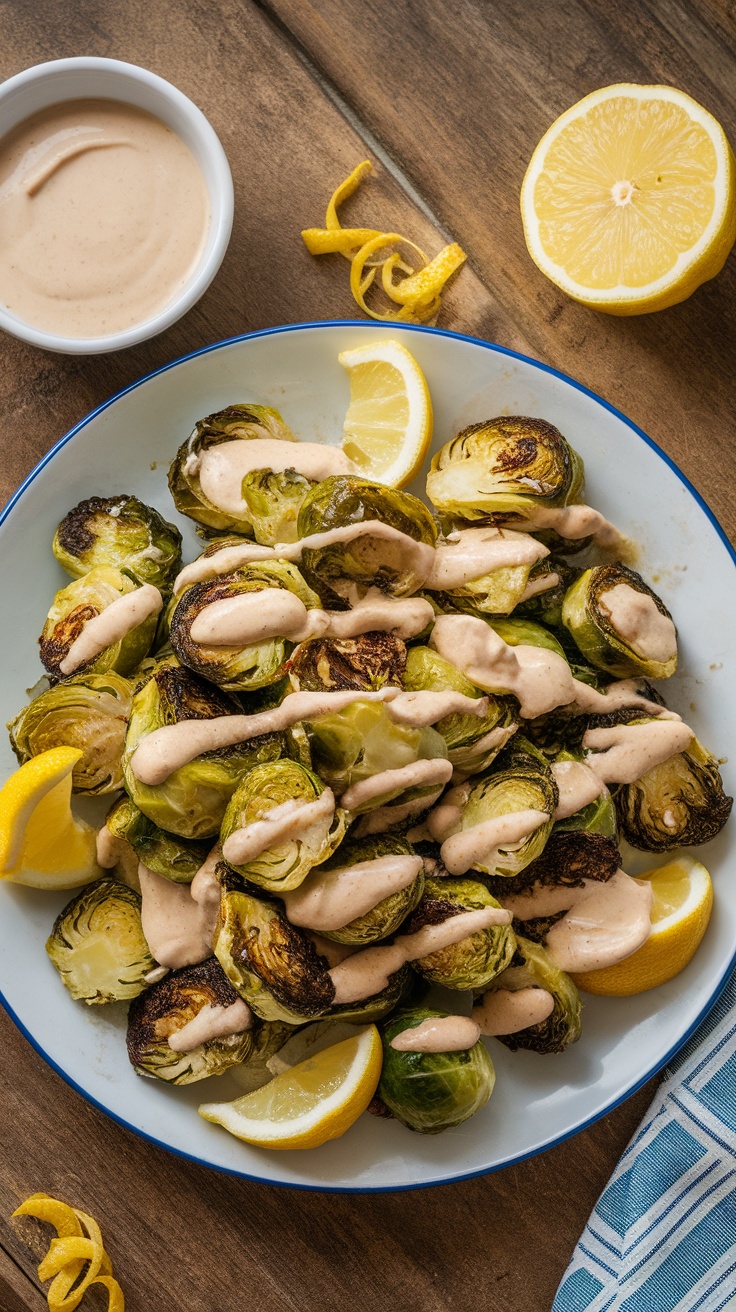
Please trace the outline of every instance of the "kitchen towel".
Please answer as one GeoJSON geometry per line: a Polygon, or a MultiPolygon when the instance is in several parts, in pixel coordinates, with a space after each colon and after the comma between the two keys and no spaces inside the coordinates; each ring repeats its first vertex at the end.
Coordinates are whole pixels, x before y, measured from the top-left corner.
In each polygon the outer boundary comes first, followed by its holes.
{"type": "Polygon", "coordinates": [[[710,1015],[665,1071],[663,1084],[595,1207],[558,1290],[551,1312],[720,1312],[728,1307],[736,1312],[736,971],[710,1015]]]}

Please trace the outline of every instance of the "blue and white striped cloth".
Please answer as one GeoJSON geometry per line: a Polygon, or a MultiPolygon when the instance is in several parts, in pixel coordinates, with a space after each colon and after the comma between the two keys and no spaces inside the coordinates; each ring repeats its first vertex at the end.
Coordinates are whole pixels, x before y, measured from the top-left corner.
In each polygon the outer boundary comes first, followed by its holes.
{"type": "Polygon", "coordinates": [[[736,1312],[736,972],[713,1011],[666,1071],[658,1094],[594,1209],[556,1295],[552,1312],[722,1312],[726,1307],[736,1312]]]}

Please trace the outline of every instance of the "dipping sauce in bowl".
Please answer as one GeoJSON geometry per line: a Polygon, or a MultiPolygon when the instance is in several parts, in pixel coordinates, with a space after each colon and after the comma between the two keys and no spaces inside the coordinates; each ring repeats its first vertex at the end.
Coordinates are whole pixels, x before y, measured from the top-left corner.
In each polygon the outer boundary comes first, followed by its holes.
{"type": "Polygon", "coordinates": [[[210,226],[210,202],[204,176],[190,149],[170,126],[141,108],[115,100],[81,99],[58,103],[24,120],[0,140],[0,303],[15,316],[38,328],[69,338],[93,338],[121,332],[156,315],[176,298],[200,262],[210,226]]]}

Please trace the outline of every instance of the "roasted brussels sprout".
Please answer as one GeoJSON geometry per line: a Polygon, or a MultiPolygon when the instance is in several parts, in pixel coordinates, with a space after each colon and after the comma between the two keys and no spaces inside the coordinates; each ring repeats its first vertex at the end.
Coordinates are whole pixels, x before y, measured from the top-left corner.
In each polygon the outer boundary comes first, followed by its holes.
{"type": "MultiPolygon", "coordinates": [[[[472,774],[487,768],[519,726],[518,712],[514,698],[488,696],[488,712],[482,717],[455,713],[443,718],[434,726],[444,739],[450,761],[458,774],[472,774]]],[[[429,647],[418,646],[408,650],[403,681],[404,687],[411,691],[434,690],[453,690],[471,697],[484,696],[471,681],[446,659],[429,647]]]]}
{"type": "Polygon", "coordinates": [[[148,869],[177,883],[189,884],[204,863],[210,851],[211,843],[181,839],[161,829],[140,811],[129,797],[123,795],[112,807],[107,815],[105,823],[108,830],[115,838],[122,839],[132,847],[138,858],[148,869]]]}
{"type": "Polygon", "coordinates": [[[555,966],[542,946],[523,937],[517,937],[517,948],[510,967],[492,981],[489,992],[504,990],[515,992],[526,988],[542,988],[552,995],[555,1007],[544,1021],[512,1033],[494,1036],[513,1051],[524,1049],[544,1054],[562,1052],[580,1038],[582,1006],[577,988],[569,976],[555,966]]]}
{"type": "MultiPolygon", "coordinates": [[[[515,946],[515,936],[510,926],[501,923],[477,930],[459,942],[443,948],[413,962],[415,971],[432,982],[456,990],[480,990],[511,962],[515,946]]],[[[426,926],[442,923],[449,918],[466,912],[501,906],[482,883],[469,878],[426,878],[421,900],[402,930],[402,934],[413,934],[426,926]]]]}
{"type": "Polygon", "coordinates": [[[407,660],[407,648],[400,638],[385,632],[370,632],[351,639],[317,638],[300,644],[294,651],[288,663],[290,681],[293,689],[310,691],[357,690],[373,691],[385,686],[400,686],[407,660]]]}
{"type": "MultiPolygon", "coordinates": [[[[302,553],[302,571],[308,582],[328,605],[339,608],[354,596],[356,587],[376,587],[395,596],[405,596],[417,591],[428,572],[421,549],[414,551],[406,540],[364,533],[352,539],[317,548],[307,548],[302,553]]],[[[298,516],[298,538],[371,521],[378,521],[420,544],[433,547],[437,538],[437,529],[427,506],[410,494],[351,475],[335,475],[316,484],[305,499],[298,516]]]]}
{"type": "MultiPolygon", "coordinates": [[[[600,835],[616,841],[618,833],[616,810],[613,799],[607,787],[602,785],[602,791],[598,797],[576,812],[564,818],[555,821],[552,837],[559,832],[578,831],[600,835]]],[[[576,756],[566,751],[562,751],[555,760],[555,764],[572,761],[581,760],[581,756],[576,756]]]]}
{"type": "Polygon", "coordinates": [[[185,1051],[172,1047],[169,1041],[208,1008],[227,1008],[242,1002],[214,957],[199,964],[174,971],[150,987],[132,1003],[128,1013],[127,1045],[129,1058],[137,1073],[180,1085],[189,1084],[214,1075],[220,1075],[233,1066],[271,1055],[288,1037],[291,1028],[278,1022],[270,1025],[250,1017],[250,1027],[229,1035],[208,1039],[185,1051]]]}
{"type": "Polygon", "coordinates": [[[146,988],[146,977],[156,966],[143,934],[140,911],[141,899],[131,888],[112,877],[105,877],[82,889],[58,915],[46,945],[46,951],[72,997],[92,1005],[134,998],[146,988]]]}
{"type": "Polygon", "coordinates": [[[526,591],[532,567],[528,563],[511,566],[500,567],[452,589],[431,592],[434,600],[443,611],[454,611],[476,615],[482,618],[508,615],[515,611],[526,591]]]}
{"type": "Polygon", "coordinates": [[[81,578],[96,566],[116,567],[139,584],[152,584],[163,593],[169,592],[181,564],[181,535],[176,527],[164,520],[158,511],[133,496],[123,494],[109,498],[93,497],[81,502],[67,513],[59,525],[53,541],[53,551],[59,563],[74,578],[81,578]]]}
{"type": "Polygon", "coordinates": [[[584,471],[581,459],[555,427],[541,419],[518,416],[500,416],[493,419],[471,425],[463,430],[434,456],[427,479],[427,496],[440,512],[472,522],[502,522],[510,517],[529,517],[537,507],[557,508],[582,499],[584,471]]]}
{"type": "Polygon", "coordinates": [[[424,1053],[398,1050],[392,1047],[392,1040],[404,1030],[418,1026],[424,1021],[449,1014],[438,1009],[418,1008],[398,1012],[383,1027],[383,1065],[378,1090],[379,1099],[399,1121],[413,1130],[428,1134],[435,1134],[460,1124],[482,1108],[490,1098],[495,1082],[494,1066],[487,1050],[480,1039],[471,1049],[439,1053],[424,1053]]]}
{"type": "MultiPolygon", "coordinates": [[[[363,947],[393,934],[418,904],[424,888],[424,874],[417,858],[418,872],[411,883],[385,897],[367,912],[353,919],[345,925],[333,930],[321,928],[319,934],[338,943],[363,947]]],[[[312,881],[322,881],[323,876],[335,871],[388,857],[415,856],[412,846],[405,837],[394,834],[381,834],[359,839],[349,839],[341,845],[328,861],[313,871],[303,888],[312,881]]],[[[289,903],[287,898],[287,914],[290,914],[289,903]]]]}
{"type": "Polygon", "coordinates": [[[171,645],[179,660],[202,677],[228,690],[255,690],[273,683],[283,676],[287,657],[295,645],[279,635],[266,637],[257,643],[228,646],[206,645],[192,639],[192,625],[205,608],[216,602],[273,589],[285,590],[295,595],[308,608],[319,606],[319,598],[306,584],[296,566],[286,561],[274,560],[249,565],[230,574],[192,585],[181,594],[171,617],[170,634],[171,645]]]}
{"type": "Polygon", "coordinates": [[[240,706],[227,694],[200,679],[171,657],[158,665],[149,679],[134,695],[123,760],[126,790],[140,811],[159,827],[184,838],[199,839],[216,836],[219,832],[226,806],[240,779],[254,764],[279,758],[286,743],[282,734],[269,734],[232,747],[206,753],[174,771],[164,783],[148,786],[139,781],[131,767],[131,760],[139,743],[145,736],[161,726],[189,719],[206,719],[240,712],[240,706]]]}
{"type": "MultiPolygon", "coordinates": [[[[460,824],[461,833],[494,819],[529,810],[545,813],[550,817],[520,841],[492,848],[488,854],[475,860],[473,868],[488,875],[515,876],[541,854],[552,830],[554,814],[558,803],[558,789],[546,758],[524,738],[517,734],[489,771],[474,777],[465,786],[468,790],[460,824]]],[[[448,867],[452,868],[443,848],[443,855],[448,867]]]]}
{"type": "Polygon", "coordinates": [[[115,672],[124,675],[129,674],[149,652],[156,631],[157,615],[151,614],[122,638],[104,649],[97,657],[74,670],[61,669],[73,643],[80,635],[86,623],[124,595],[135,591],[137,585],[117,568],[101,566],[94,568],[56,593],[39,641],[41,659],[48,672],[57,679],[66,674],[115,672]]]}
{"type": "Polygon", "coordinates": [[[296,470],[273,471],[268,468],[248,473],[242,481],[241,494],[256,540],[261,544],[273,546],[279,543],[291,543],[297,540],[297,518],[302,505],[314,483],[296,470]]]}
{"type": "Polygon", "coordinates": [[[298,1024],[326,1015],[333,1003],[335,988],[324,957],[320,956],[307,933],[289,924],[280,903],[259,898],[246,891],[238,876],[222,865],[218,868],[222,886],[221,916],[214,951],[224,971],[239,994],[258,1016],[266,1020],[298,1024]]]}
{"type": "Polygon", "coordinates": [[[622,564],[599,565],[584,572],[566,593],[562,611],[563,623],[587,661],[596,667],[622,678],[639,675],[655,678],[668,678],[675,672],[677,661],[676,631],[669,612],[662,601],[635,571],[622,564]]]}
{"type": "MultiPolygon", "coordinates": [[[[350,785],[386,770],[397,769],[421,759],[448,756],[444,740],[435,729],[428,727],[419,729],[395,723],[381,702],[356,701],[344,709],[305,723],[309,734],[315,771],[339,793],[347,789],[350,785]]],[[[373,804],[378,805],[384,798],[375,798],[373,804]]]]}
{"type": "Polygon", "coordinates": [[[619,851],[613,838],[592,831],[578,830],[566,831],[556,826],[541,855],[514,877],[485,877],[484,882],[494,896],[501,899],[525,893],[536,885],[578,887],[586,880],[606,881],[613,876],[621,864],[619,851]]]}
{"type": "Polygon", "coordinates": [[[491,626],[504,642],[513,647],[520,645],[540,647],[554,652],[567,660],[566,654],[560,642],[550,631],[540,624],[527,619],[518,619],[514,617],[506,619],[502,618],[489,621],[491,626]]]}
{"type": "Polygon", "coordinates": [[[358,1024],[369,1024],[376,1023],[392,1013],[408,993],[412,982],[416,978],[410,967],[406,965],[390,976],[387,986],[380,992],[366,999],[332,1006],[328,1013],[328,1019],[358,1024]]]}
{"type": "Polygon", "coordinates": [[[295,437],[278,412],[268,407],[236,403],[197,422],[193,431],[179,449],[169,471],[169,487],[177,510],[209,529],[220,530],[232,529],[253,537],[253,525],[246,505],[236,512],[228,513],[208,499],[202,487],[199,476],[200,458],[203,452],[213,446],[237,440],[270,439],[296,441],[295,437]]]}
{"type": "Polygon", "coordinates": [[[725,794],[717,761],[696,738],[689,747],[653,769],[632,784],[622,785],[615,791],[614,798],[621,833],[632,846],[649,852],[668,852],[680,847],[699,845],[710,841],[719,834],[731,813],[733,799],[725,794]]]}
{"type": "Polygon", "coordinates": [[[329,858],[344,837],[347,814],[334,806],[334,800],[317,774],[292,759],[284,758],[254,766],[241,780],[227,806],[221,829],[224,856],[233,868],[251,883],[274,892],[286,892],[299,886],[312,868],[329,858]],[[252,855],[240,862],[228,849],[234,834],[249,829],[254,841],[249,846],[252,855]],[[318,811],[315,806],[320,796],[329,804],[318,811]],[[307,807],[308,811],[302,810],[301,824],[296,822],[299,810],[307,807]]]}
{"type": "Polygon", "coordinates": [[[567,591],[578,577],[581,571],[560,557],[548,555],[533,566],[530,572],[524,597],[514,609],[514,618],[530,620],[554,629],[562,628],[562,607],[567,591]]]}
{"type": "Polygon", "coordinates": [[[126,729],[132,701],[132,684],[121,676],[110,672],[105,674],[83,674],[61,681],[35,698],[8,723],[11,747],[21,764],[53,747],[68,746],[79,748],[84,754],[73,770],[73,792],[92,795],[114,792],[122,787],[122,758],[126,729]]]}

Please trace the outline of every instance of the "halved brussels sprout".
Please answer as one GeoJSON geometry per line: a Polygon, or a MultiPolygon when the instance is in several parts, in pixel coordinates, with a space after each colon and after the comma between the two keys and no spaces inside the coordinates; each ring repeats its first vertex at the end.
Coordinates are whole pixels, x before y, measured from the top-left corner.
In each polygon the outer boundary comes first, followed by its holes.
{"type": "MultiPolygon", "coordinates": [[[[424,875],[421,869],[411,883],[384,898],[369,911],[336,930],[319,930],[321,936],[342,944],[366,946],[395,933],[403,921],[418,906],[424,887],[424,875]]],[[[328,861],[312,872],[311,878],[318,881],[322,875],[332,871],[392,856],[414,856],[414,849],[407,839],[396,834],[381,834],[359,839],[349,839],[341,845],[328,861]]]]}
{"type": "MultiPolygon", "coordinates": [[[[515,936],[510,925],[493,925],[477,930],[457,943],[451,944],[413,962],[414,969],[427,980],[455,990],[480,990],[511,962],[515,947],[515,936]]],[[[449,918],[466,912],[501,906],[482,883],[471,879],[446,877],[438,878],[425,878],[425,885],[421,900],[402,930],[402,934],[413,934],[426,926],[442,923],[449,918]]]]}
{"type": "Polygon", "coordinates": [[[596,667],[622,678],[639,675],[655,678],[668,678],[674,673],[677,665],[677,648],[676,631],[670,613],[657,595],[635,571],[622,564],[600,565],[585,571],[566,593],[561,619],[586,660],[596,667]]]}
{"type": "Polygon", "coordinates": [[[319,598],[307,585],[296,566],[286,561],[275,560],[252,564],[226,575],[190,586],[179,597],[171,618],[170,639],[173,650],[182,663],[204,678],[230,691],[255,690],[273,683],[283,677],[286,659],[295,646],[281,636],[270,637],[254,644],[226,646],[205,645],[192,640],[191,625],[207,606],[218,601],[273,589],[285,590],[295,595],[308,608],[319,606],[319,598]]]}
{"type": "Polygon", "coordinates": [[[440,512],[472,522],[502,522],[510,517],[528,517],[536,507],[561,507],[582,498],[584,474],[583,462],[556,427],[543,420],[519,416],[500,416],[493,419],[473,424],[463,430],[434,456],[427,479],[427,496],[440,512]]]}
{"type": "Polygon", "coordinates": [[[400,686],[407,659],[407,648],[400,638],[385,632],[370,632],[351,639],[318,638],[298,644],[288,663],[289,676],[293,689],[310,691],[357,690],[373,691],[385,686],[400,686]]]}
{"type": "Polygon", "coordinates": [[[380,992],[366,999],[332,1006],[327,1014],[329,1019],[357,1024],[373,1024],[391,1014],[403,1000],[409,991],[412,980],[417,978],[407,964],[390,976],[387,986],[380,992]]]}
{"type": "Polygon", "coordinates": [[[519,842],[499,846],[492,855],[492,859],[475,861],[474,868],[488,875],[511,877],[516,875],[541,854],[552,831],[554,814],[558,803],[558,789],[548,763],[544,756],[524,738],[517,734],[489,771],[468,781],[468,796],[462,812],[461,831],[465,831],[485,822],[521,811],[532,810],[546,813],[550,818],[519,842]]]}
{"type": "MultiPolygon", "coordinates": [[[[98,615],[119,598],[136,590],[137,584],[127,575],[112,567],[99,566],[92,569],[56,593],[39,640],[41,660],[49,673],[57,679],[62,677],[61,665],[88,621],[98,615]]],[[[157,615],[151,614],[121,639],[107,647],[97,657],[70,673],[106,673],[111,671],[124,675],[129,674],[149,652],[156,631],[157,615]]]]}
{"type": "Polygon", "coordinates": [[[542,625],[528,619],[522,619],[515,616],[507,619],[501,618],[489,621],[490,625],[497,634],[510,646],[522,645],[540,647],[554,652],[563,658],[567,659],[564,649],[558,639],[547,629],[542,625]]]}
{"type": "MultiPolygon", "coordinates": [[[[339,794],[353,784],[386,770],[397,769],[423,759],[448,756],[442,735],[431,727],[415,728],[395,723],[382,702],[356,701],[344,709],[305,723],[309,735],[315,771],[339,794]]],[[[373,804],[377,805],[384,799],[376,797],[373,804]]]]}
{"type": "MultiPolygon", "coordinates": [[[[580,831],[591,834],[597,834],[616,841],[618,834],[618,829],[615,804],[607,787],[602,785],[602,791],[597,798],[573,814],[563,819],[555,821],[552,837],[561,832],[580,831]]],[[[563,750],[555,757],[555,764],[567,762],[582,761],[582,754],[576,754],[563,750]]]]}
{"type": "Polygon", "coordinates": [[[529,988],[542,988],[552,995],[555,1007],[546,1020],[513,1033],[493,1036],[513,1051],[530,1050],[542,1054],[562,1052],[579,1039],[581,1032],[581,1017],[582,1005],[578,991],[570,976],[556,967],[542,946],[523,937],[517,936],[517,948],[510,967],[492,981],[489,992],[500,990],[516,991],[529,988]]]}
{"type": "Polygon", "coordinates": [[[269,734],[232,747],[206,753],[174,771],[163,784],[147,785],[138,780],[131,767],[131,760],[140,741],[157,728],[189,719],[204,719],[240,713],[241,708],[232,697],[200,679],[171,657],[158,665],[149,679],[134,695],[123,760],[125,785],[129,795],[140,811],[159,827],[183,838],[200,839],[218,835],[227,804],[240,779],[254,764],[279,758],[286,747],[283,734],[269,734]]]}
{"type": "Polygon", "coordinates": [[[236,403],[197,422],[193,431],[179,449],[169,471],[169,488],[177,510],[209,529],[220,530],[233,529],[249,537],[253,537],[253,525],[248,515],[228,514],[208,500],[199,481],[199,458],[203,452],[213,446],[234,440],[269,439],[296,441],[293,433],[276,410],[266,407],[241,403],[236,403]]]}
{"type": "Polygon", "coordinates": [[[494,570],[455,588],[432,593],[438,606],[443,610],[472,614],[482,618],[508,615],[515,611],[527,588],[531,570],[529,563],[500,567],[494,570]]]}
{"type": "Polygon", "coordinates": [[[241,780],[227,806],[221,829],[221,840],[230,865],[249,882],[273,892],[286,892],[299,886],[312,868],[330,857],[344,836],[347,820],[346,813],[331,804],[326,811],[296,828],[292,835],[281,835],[274,828],[270,839],[266,830],[264,838],[268,845],[240,865],[227,855],[227,841],[239,830],[264,822],[268,825],[277,822],[276,812],[287,810],[290,822],[297,806],[312,804],[325,793],[325,785],[316,773],[293,760],[284,758],[254,766],[241,780]]]}
{"type": "Polygon", "coordinates": [[[614,793],[615,806],[622,835],[633,847],[650,852],[668,852],[680,847],[699,845],[710,841],[718,835],[728,819],[733,805],[733,799],[725,794],[717,760],[696,738],[686,751],[679,753],[650,771],[634,783],[620,786],[614,793]]]}
{"type": "Polygon", "coordinates": [[[129,1059],[138,1074],[157,1078],[171,1084],[186,1085],[214,1075],[220,1075],[233,1066],[269,1056],[278,1049],[290,1034],[290,1027],[279,1023],[267,1024],[256,1019],[250,1028],[231,1035],[210,1039],[188,1051],[177,1051],[169,1045],[169,1039],[197,1017],[204,1008],[228,1008],[240,999],[215,958],[210,958],[200,964],[173,971],[134,1000],[128,1013],[127,1044],[129,1059]]]}
{"type": "Polygon", "coordinates": [[[383,1065],[378,1090],[379,1099],[395,1117],[409,1128],[420,1133],[435,1134],[461,1124],[486,1104],[493,1092],[495,1073],[491,1057],[480,1039],[471,1049],[440,1053],[425,1053],[397,1050],[391,1046],[392,1040],[404,1030],[418,1026],[424,1021],[448,1015],[441,1010],[417,1007],[400,1011],[387,1022],[383,1029],[383,1065]]]}
{"type": "MultiPolygon", "coordinates": [[[[456,713],[443,718],[433,727],[444,738],[449,759],[457,773],[467,775],[476,773],[488,767],[519,727],[518,711],[514,698],[488,696],[488,711],[481,717],[456,713]]],[[[484,695],[464,674],[438,653],[428,647],[418,646],[408,650],[402,686],[411,691],[434,690],[440,691],[451,690],[478,698],[484,695]]]]}
{"type": "Polygon", "coordinates": [[[119,569],[139,584],[151,584],[164,594],[170,590],[181,564],[181,535],[175,526],[163,519],[159,512],[133,496],[123,494],[107,498],[95,497],[84,500],[68,512],[57,528],[52,547],[56,559],[73,578],[81,578],[95,567],[106,566],[119,569]]]}
{"type": "Polygon", "coordinates": [[[91,1005],[133,999],[147,987],[146,977],[156,966],[144,936],[141,923],[141,897],[126,885],[111,877],[105,877],[82,889],[58,915],[46,945],[46,951],[72,997],[91,1005]]]}
{"type": "MultiPolygon", "coordinates": [[[[306,579],[328,605],[339,608],[354,595],[355,587],[376,587],[395,596],[405,596],[417,591],[425,579],[408,544],[400,540],[378,537],[365,533],[351,540],[316,549],[307,547],[302,554],[302,570],[306,579]]],[[[427,506],[410,494],[351,475],[335,475],[316,484],[305,499],[298,516],[298,538],[329,530],[376,520],[420,543],[434,547],[437,537],[437,528],[427,506]]]]}
{"type": "Polygon", "coordinates": [[[266,1020],[297,1024],[323,1016],[330,1010],[335,996],[335,986],[328,972],[326,959],[320,955],[307,934],[289,923],[280,903],[259,898],[246,891],[240,878],[223,864],[218,867],[222,889],[220,924],[214,946],[215,954],[232,984],[256,1014],[266,1020]]]}
{"type": "Polygon", "coordinates": [[[122,758],[127,723],[131,708],[133,690],[130,681],[110,671],[105,674],[83,674],[63,680],[43,692],[20,711],[7,725],[12,749],[21,764],[54,747],[65,746],[79,748],[84,754],[73,770],[72,785],[74,793],[93,795],[113,792],[123,787],[122,758]]]}
{"type": "Polygon", "coordinates": [[[187,841],[161,829],[139,810],[129,797],[123,795],[112,807],[106,817],[105,823],[108,830],[115,838],[122,839],[132,847],[137,857],[148,869],[177,883],[189,884],[206,860],[212,845],[208,842],[187,841]]]}
{"type": "Polygon", "coordinates": [[[241,493],[256,540],[262,544],[272,546],[281,543],[291,543],[297,541],[297,518],[302,505],[314,482],[295,470],[273,471],[268,468],[248,473],[242,481],[241,493]]]}
{"type": "MultiPolygon", "coordinates": [[[[556,826],[542,853],[515,877],[485,877],[484,882],[491,892],[503,902],[505,898],[524,894],[534,886],[580,887],[584,880],[608,881],[620,867],[621,861],[619,850],[614,839],[601,833],[581,829],[568,831],[556,826]]],[[[532,922],[525,922],[525,929],[532,922]]]]}

